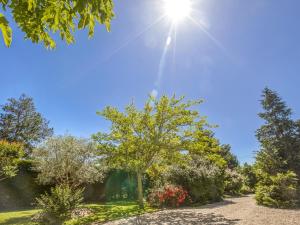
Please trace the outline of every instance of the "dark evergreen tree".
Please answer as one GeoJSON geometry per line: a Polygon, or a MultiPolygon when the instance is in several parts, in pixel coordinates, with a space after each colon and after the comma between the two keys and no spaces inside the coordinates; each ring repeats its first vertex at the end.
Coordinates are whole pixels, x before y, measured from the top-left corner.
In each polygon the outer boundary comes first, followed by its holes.
{"type": "Polygon", "coordinates": [[[238,167],[239,166],[239,162],[236,156],[232,153],[231,148],[231,146],[227,144],[223,145],[221,147],[220,153],[221,155],[225,160],[227,164],[227,166],[229,169],[233,169],[238,167]]]}
{"type": "Polygon", "coordinates": [[[299,156],[300,150],[298,142],[299,142],[299,130],[297,124],[291,117],[292,113],[291,109],[287,107],[286,103],[279,97],[277,93],[267,88],[265,88],[262,95],[263,99],[261,102],[264,112],[259,114],[260,118],[265,119],[265,124],[258,129],[256,135],[261,145],[261,151],[257,155],[257,163],[259,163],[263,170],[271,175],[274,175],[279,172],[284,172],[291,170],[300,175],[299,166],[299,156]]]}
{"type": "Polygon", "coordinates": [[[267,88],[264,88],[261,102],[264,112],[258,114],[265,122],[257,131],[256,135],[261,145],[261,150],[257,153],[255,166],[257,175],[259,180],[258,187],[256,193],[256,198],[259,203],[271,206],[282,207],[286,207],[294,205],[296,201],[296,195],[297,180],[300,176],[300,172],[299,168],[300,164],[299,158],[300,152],[299,144],[300,142],[299,127],[296,122],[292,119],[292,113],[291,109],[287,107],[286,103],[279,97],[277,93],[267,88]]]}
{"type": "Polygon", "coordinates": [[[0,139],[4,139],[10,142],[19,142],[24,144],[26,148],[26,152],[30,153],[33,146],[42,141],[46,138],[52,135],[53,129],[49,127],[49,123],[40,113],[36,111],[34,104],[33,99],[23,94],[18,99],[12,98],[8,99],[7,103],[1,107],[0,116],[0,139]]]}

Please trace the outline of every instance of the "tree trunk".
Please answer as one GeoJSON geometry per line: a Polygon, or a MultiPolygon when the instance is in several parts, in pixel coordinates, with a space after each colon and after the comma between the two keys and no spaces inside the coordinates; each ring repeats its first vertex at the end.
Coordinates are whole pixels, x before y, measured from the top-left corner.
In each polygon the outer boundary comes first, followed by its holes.
{"type": "Polygon", "coordinates": [[[137,184],[138,188],[137,186],[138,196],[138,203],[140,208],[142,209],[144,208],[143,195],[142,177],[142,173],[138,171],[137,174],[137,184]]]}

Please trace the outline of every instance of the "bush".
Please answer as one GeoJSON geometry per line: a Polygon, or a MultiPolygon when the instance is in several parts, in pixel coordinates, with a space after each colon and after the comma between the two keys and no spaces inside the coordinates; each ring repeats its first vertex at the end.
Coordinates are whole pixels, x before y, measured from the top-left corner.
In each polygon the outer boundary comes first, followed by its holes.
{"type": "Polygon", "coordinates": [[[235,170],[227,169],[225,172],[225,193],[231,195],[236,195],[240,194],[242,186],[243,186],[243,178],[241,174],[240,174],[235,170]]]}
{"type": "Polygon", "coordinates": [[[199,203],[203,204],[209,202],[221,201],[224,191],[224,178],[222,170],[218,167],[212,163],[201,158],[196,156],[190,160],[186,166],[173,166],[170,170],[167,175],[167,180],[172,183],[181,186],[187,190],[191,198],[194,203],[199,203]]]}
{"type": "Polygon", "coordinates": [[[83,189],[73,190],[68,186],[64,185],[60,185],[51,189],[50,194],[45,194],[40,197],[36,199],[37,203],[37,207],[42,210],[42,211],[37,218],[38,222],[42,224],[51,224],[55,225],[60,224],[67,219],[71,217],[71,214],[74,209],[76,209],[83,200],[83,189]]]}
{"type": "Polygon", "coordinates": [[[0,140],[0,181],[16,176],[18,171],[18,164],[20,163],[20,159],[24,156],[24,148],[22,144],[13,142],[11,143],[4,140],[0,140]]]}
{"type": "Polygon", "coordinates": [[[250,164],[245,163],[239,170],[243,177],[243,186],[241,192],[245,191],[249,193],[254,193],[255,191],[255,187],[257,183],[257,177],[255,173],[255,170],[253,165],[248,165],[250,164]]]}
{"type": "Polygon", "coordinates": [[[170,185],[166,185],[163,187],[151,190],[148,196],[148,201],[151,206],[158,207],[178,207],[190,201],[189,199],[188,192],[181,187],[180,186],[170,185]]]}
{"type": "Polygon", "coordinates": [[[252,190],[248,185],[243,184],[240,190],[241,195],[242,194],[246,194],[244,195],[249,194],[253,194],[254,192],[253,188],[252,190]]]}
{"type": "Polygon", "coordinates": [[[267,206],[271,207],[282,208],[289,208],[297,206],[297,177],[295,173],[291,171],[286,172],[288,173],[279,173],[275,176],[269,176],[271,177],[265,176],[258,184],[256,190],[255,197],[258,204],[267,206]]]}

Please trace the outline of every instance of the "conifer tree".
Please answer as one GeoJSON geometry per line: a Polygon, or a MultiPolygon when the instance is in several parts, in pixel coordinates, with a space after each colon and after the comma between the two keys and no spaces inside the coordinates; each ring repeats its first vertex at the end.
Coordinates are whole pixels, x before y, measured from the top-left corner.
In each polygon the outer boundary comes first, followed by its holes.
{"type": "Polygon", "coordinates": [[[261,150],[257,153],[255,167],[259,182],[256,191],[256,198],[258,203],[270,206],[281,207],[287,207],[294,206],[297,201],[297,185],[299,191],[299,178],[300,172],[299,168],[300,164],[299,158],[300,154],[299,141],[299,124],[292,119],[292,111],[278,95],[277,93],[267,88],[264,88],[261,102],[264,112],[258,114],[265,122],[257,131],[256,135],[261,145],[261,150]]]}

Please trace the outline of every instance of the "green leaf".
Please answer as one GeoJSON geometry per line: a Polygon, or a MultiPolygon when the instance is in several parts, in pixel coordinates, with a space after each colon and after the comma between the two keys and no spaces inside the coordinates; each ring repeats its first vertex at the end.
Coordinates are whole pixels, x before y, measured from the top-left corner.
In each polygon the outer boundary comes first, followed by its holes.
{"type": "Polygon", "coordinates": [[[11,44],[12,38],[12,30],[9,25],[8,21],[6,19],[3,14],[0,13],[0,28],[2,32],[2,34],[4,41],[5,44],[8,48],[11,44]]]}
{"type": "Polygon", "coordinates": [[[36,8],[36,4],[37,4],[35,0],[28,0],[28,11],[31,11],[35,9],[36,8]]]}

